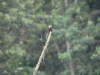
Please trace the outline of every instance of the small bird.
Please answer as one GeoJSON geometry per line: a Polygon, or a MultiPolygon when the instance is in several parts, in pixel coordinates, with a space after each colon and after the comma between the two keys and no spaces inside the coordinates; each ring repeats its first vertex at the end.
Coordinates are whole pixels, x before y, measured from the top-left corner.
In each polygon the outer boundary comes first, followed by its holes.
{"type": "Polygon", "coordinates": [[[51,25],[50,25],[48,26],[49,30],[48,28],[48,33],[47,33],[46,37],[47,39],[49,34],[53,29],[51,25]]]}
{"type": "MultiPolygon", "coordinates": [[[[47,26],[49,27],[48,32],[49,32],[53,30],[52,26],[50,25],[51,26],[47,26]]],[[[48,34],[49,34],[50,33],[48,33],[48,34]]]]}

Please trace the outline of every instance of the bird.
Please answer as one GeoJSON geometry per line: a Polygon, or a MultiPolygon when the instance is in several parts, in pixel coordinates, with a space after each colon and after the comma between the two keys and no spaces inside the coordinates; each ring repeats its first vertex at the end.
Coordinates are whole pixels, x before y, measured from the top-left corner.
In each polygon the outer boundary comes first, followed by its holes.
{"type": "Polygon", "coordinates": [[[53,30],[53,29],[51,25],[47,26],[49,27],[48,32],[51,33],[49,32],[53,30]]]}

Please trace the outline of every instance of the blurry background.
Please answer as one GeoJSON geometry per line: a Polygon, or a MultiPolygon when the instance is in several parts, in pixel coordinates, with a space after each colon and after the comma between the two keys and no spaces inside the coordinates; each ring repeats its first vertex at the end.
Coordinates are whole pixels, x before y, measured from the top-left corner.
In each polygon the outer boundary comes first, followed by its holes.
{"type": "Polygon", "coordinates": [[[46,35],[48,31],[48,25],[52,25],[53,29],[52,36],[48,47],[48,51],[45,55],[44,60],[39,68],[37,75],[100,75],[100,0],[0,0],[0,75],[32,75],[32,73],[37,63],[43,48],[43,45],[45,45],[46,37],[46,35]]]}

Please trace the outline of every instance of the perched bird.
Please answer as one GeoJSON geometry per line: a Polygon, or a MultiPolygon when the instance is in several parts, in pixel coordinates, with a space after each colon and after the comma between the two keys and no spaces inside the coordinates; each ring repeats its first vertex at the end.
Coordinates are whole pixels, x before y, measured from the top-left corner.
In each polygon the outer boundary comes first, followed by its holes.
{"type": "Polygon", "coordinates": [[[50,28],[48,30],[48,32],[46,36],[47,39],[49,34],[53,29],[51,25],[47,27],[50,28]]]}
{"type": "Polygon", "coordinates": [[[52,31],[53,29],[51,25],[49,26],[47,27],[49,27],[48,32],[52,31]]]}

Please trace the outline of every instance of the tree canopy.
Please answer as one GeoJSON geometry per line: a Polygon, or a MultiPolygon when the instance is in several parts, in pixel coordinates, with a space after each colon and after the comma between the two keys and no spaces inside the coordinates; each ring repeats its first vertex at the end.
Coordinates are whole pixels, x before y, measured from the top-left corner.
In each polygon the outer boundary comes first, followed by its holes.
{"type": "Polygon", "coordinates": [[[52,36],[49,44],[47,50],[48,51],[45,55],[40,67],[39,68],[37,75],[100,75],[100,23],[100,0],[0,0],[0,75],[32,75],[41,53],[46,41],[48,32],[48,25],[52,25],[53,29],[52,36]]]}

